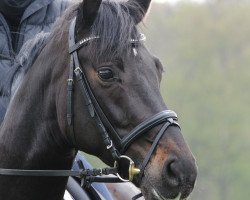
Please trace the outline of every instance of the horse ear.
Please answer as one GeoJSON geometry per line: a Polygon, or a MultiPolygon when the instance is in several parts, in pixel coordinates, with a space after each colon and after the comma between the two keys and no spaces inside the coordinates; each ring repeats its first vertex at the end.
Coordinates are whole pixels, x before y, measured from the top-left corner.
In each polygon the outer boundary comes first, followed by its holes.
{"type": "Polygon", "coordinates": [[[148,10],[151,2],[151,0],[130,0],[127,2],[129,6],[129,10],[131,14],[134,18],[136,24],[139,24],[137,23],[141,22],[148,10]]]}
{"type": "Polygon", "coordinates": [[[102,1],[103,0],[83,0],[83,1],[80,5],[78,12],[77,23],[81,23],[84,28],[85,29],[89,29],[92,25],[98,13],[99,8],[102,1]]]}

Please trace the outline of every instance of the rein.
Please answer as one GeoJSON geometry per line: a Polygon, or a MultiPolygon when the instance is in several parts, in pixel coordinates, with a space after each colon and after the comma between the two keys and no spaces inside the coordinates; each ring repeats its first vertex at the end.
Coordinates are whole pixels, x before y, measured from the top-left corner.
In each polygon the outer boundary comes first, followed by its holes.
{"type": "MultiPolygon", "coordinates": [[[[165,110],[158,113],[147,119],[133,129],[128,135],[123,138],[122,139],[106,116],[99,104],[92,91],[85,74],[84,73],[79,61],[77,51],[88,44],[92,40],[99,39],[101,36],[95,36],[83,39],[76,43],[75,42],[75,26],[76,18],[74,18],[70,24],[69,33],[69,43],[70,65],[69,76],[67,82],[67,114],[68,134],[75,147],[77,147],[77,142],[75,136],[73,119],[74,115],[73,110],[73,99],[74,83],[78,84],[86,106],[90,116],[95,122],[99,130],[101,136],[106,147],[110,152],[115,162],[114,167],[99,169],[84,169],[82,163],[79,164],[80,170],[76,171],[68,170],[34,170],[12,169],[6,169],[0,168],[0,175],[13,176],[42,176],[65,177],[71,176],[80,178],[82,182],[82,185],[88,185],[92,182],[119,182],[132,181],[135,175],[138,175],[138,180],[140,181],[144,175],[144,171],[161,138],[166,130],[171,126],[175,126],[180,127],[177,122],[178,118],[175,112],[170,110],[165,110]],[[161,124],[162,126],[158,134],[157,134],[151,147],[139,168],[135,168],[135,165],[131,158],[123,155],[132,143],[148,131],[161,124]],[[116,174],[118,178],[111,178],[107,177],[103,178],[98,176],[106,175],[110,174],[116,174]],[[128,168],[125,176],[121,169],[128,168]]],[[[135,57],[137,55],[135,47],[141,41],[145,40],[145,36],[141,34],[138,39],[132,39],[131,42],[135,57]]],[[[139,198],[141,194],[135,197],[134,199],[139,198]]]]}

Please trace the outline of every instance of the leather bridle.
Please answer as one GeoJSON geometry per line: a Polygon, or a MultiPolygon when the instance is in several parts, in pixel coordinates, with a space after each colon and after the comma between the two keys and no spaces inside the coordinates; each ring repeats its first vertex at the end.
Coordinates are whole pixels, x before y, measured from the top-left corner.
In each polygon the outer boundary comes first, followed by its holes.
{"type": "MultiPolygon", "coordinates": [[[[72,97],[74,74],[75,74],[77,84],[79,85],[85,103],[91,117],[96,123],[96,125],[99,129],[100,134],[102,137],[105,145],[110,151],[114,160],[117,161],[126,151],[133,142],[141,136],[158,125],[163,124],[162,128],[157,135],[149,151],[140,167],[140,178],[142,178],[144,170],[150,159],[161,138],[168,127],[172,125],[180,127],[177,122],[178,118],[175,112],[170,110],[165,110],[156,114],[148,119],[144,121],[133,129],[129,134],[122,138],[121,137],[112,125],[112,124],[108,119],[102,109],[94,95],[86,77],[81,66],[78,58],[77,51],[81,48],[87,45],[92,40],[99,39],[99,36],[95,36],[83,39],[76,43],[75,42],[75,23],[76,19],[74,18],[71,23],[69,30],[69,42],[70,64],[70,70],[68,82],[68,121],[69,131],[71,139],[77,147],[77,141],[76,141],[73,129],[73,110],[72,97]],[[113,140],[115,141],[113,144],[113,140]]],[[[131,46],[135,46],[135,43],[139,43],[141,39],[132,39],[131,42],[131,46]]],[[[139,37],[144,39],[146,37],[139,37]]]]}
{"type": "MultiPolygon", "coordinates": [[[[95,36],[83,39],[76,43],[75,40],[75,28],[76,18],[74,18],[70,24],[69,33],[69,43],[70,65],[69,76],[67,82],[67,114],[68,134],[74,146],[77,148],[78,146],[74,130],[73,96],[74,84],[78,84],[81,93],[84,99],[85,105],[89,113],[90,117],[94,120],[106,147],[110,151],[115,163],[115,167],[111,168],[87,170],[81,169],[80,171],[62,170],[33,170],[11,169],[6,169],[0,168],[0,175],[31,176],[76,176],[85,179],[88,177],[90,182],[106,182],[106,181],[97,177],[93,179],[93,176],[112,174],[117,174],[121,181],[129,181],[120,176],[118,169],[124,159],[130,161],[129,165],[130,175],[129,180],[133,180],[133,175],[139,173],[138,179],[141,180],[144,174],[144,170],[150,160],[151,157],[165,131],[171,126],[175,126],[180,127],[177,122],[178,118],[175,112],[170,110],[165,110],[154,115],[144,121],[133,129],[129,134],[122,138],[121,137],[106,116],[94,95],[89,84],[86,76],[84,72],[84,68],[80,66],[77,51],[81,48],[89,44],[92,40],[99,39],[101,36],[95,36]],[[158,125],[162,125],[162,126],[159,132],[156,136],[151,147],[139,168],[140,172],[134,168],[134,162],[130,158],[124,155],[124,154],[132,143],[137,139],[158,125]]],[[[132,39],[131,42],[132,47],[141,41],[145,39],[144,35],[140,35],[139,39],[132,39]]],[[[114,181],[118,180],[112,179],[114,181]]]]}

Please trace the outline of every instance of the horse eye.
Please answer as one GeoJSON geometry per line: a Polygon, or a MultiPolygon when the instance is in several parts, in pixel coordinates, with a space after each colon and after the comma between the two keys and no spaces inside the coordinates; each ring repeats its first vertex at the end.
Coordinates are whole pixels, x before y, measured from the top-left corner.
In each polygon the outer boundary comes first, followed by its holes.
{"type": "Polygon", "coordinates": [[[109,80],[114,78],[114,75],[112,70],[107,68],[103,69],[98,70],[98,75],[101,79],[105,80],[109,80]]]}

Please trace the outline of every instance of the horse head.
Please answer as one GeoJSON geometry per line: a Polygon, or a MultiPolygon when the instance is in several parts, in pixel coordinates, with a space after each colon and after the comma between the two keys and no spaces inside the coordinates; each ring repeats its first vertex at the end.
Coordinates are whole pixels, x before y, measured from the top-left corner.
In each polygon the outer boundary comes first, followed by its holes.
{"type": "MultiPolygon", "coordinates": [[[[70,41],[69,50],[71,54],[71,65],[75,67],[70,74],[76,73],[67,81],[74,79],[74,92],[71,104],[67,108],[75,113],[73,118],[69,117],[74,131],[73,136],[68,137],[69,143],[81,150],[99,157],[108,165],[112,165],[115,159],[125,155],[135,162],[135,166],[142,168],[140,174],[133,178],[133,182],[142,189],[142,192],[146,199],[172,199],[178,197],[182,199],[188,197],[194,186],[197,174],[197,169],[194,158],[181,133],[181,129],[176,121],[177,117],[174,112],[168,110],[160,93],[160,85],[163,69],[161,62],[149,52],[143,43],[145,37],[139,33],[137,26],[143,19],[150,5],[150,0],[130,0],[126,2],[120,2],[93,0],[84,0],[78,7],[76,19],[70,29],[69,34],[70,41]],[[104,137],[100,137],[100,130],[104,132],[104,137]],[[109,138],[105,141],[107,134],[109,138]]],[[[71,111],[68,116],[72,115],[71,111]]]]}

